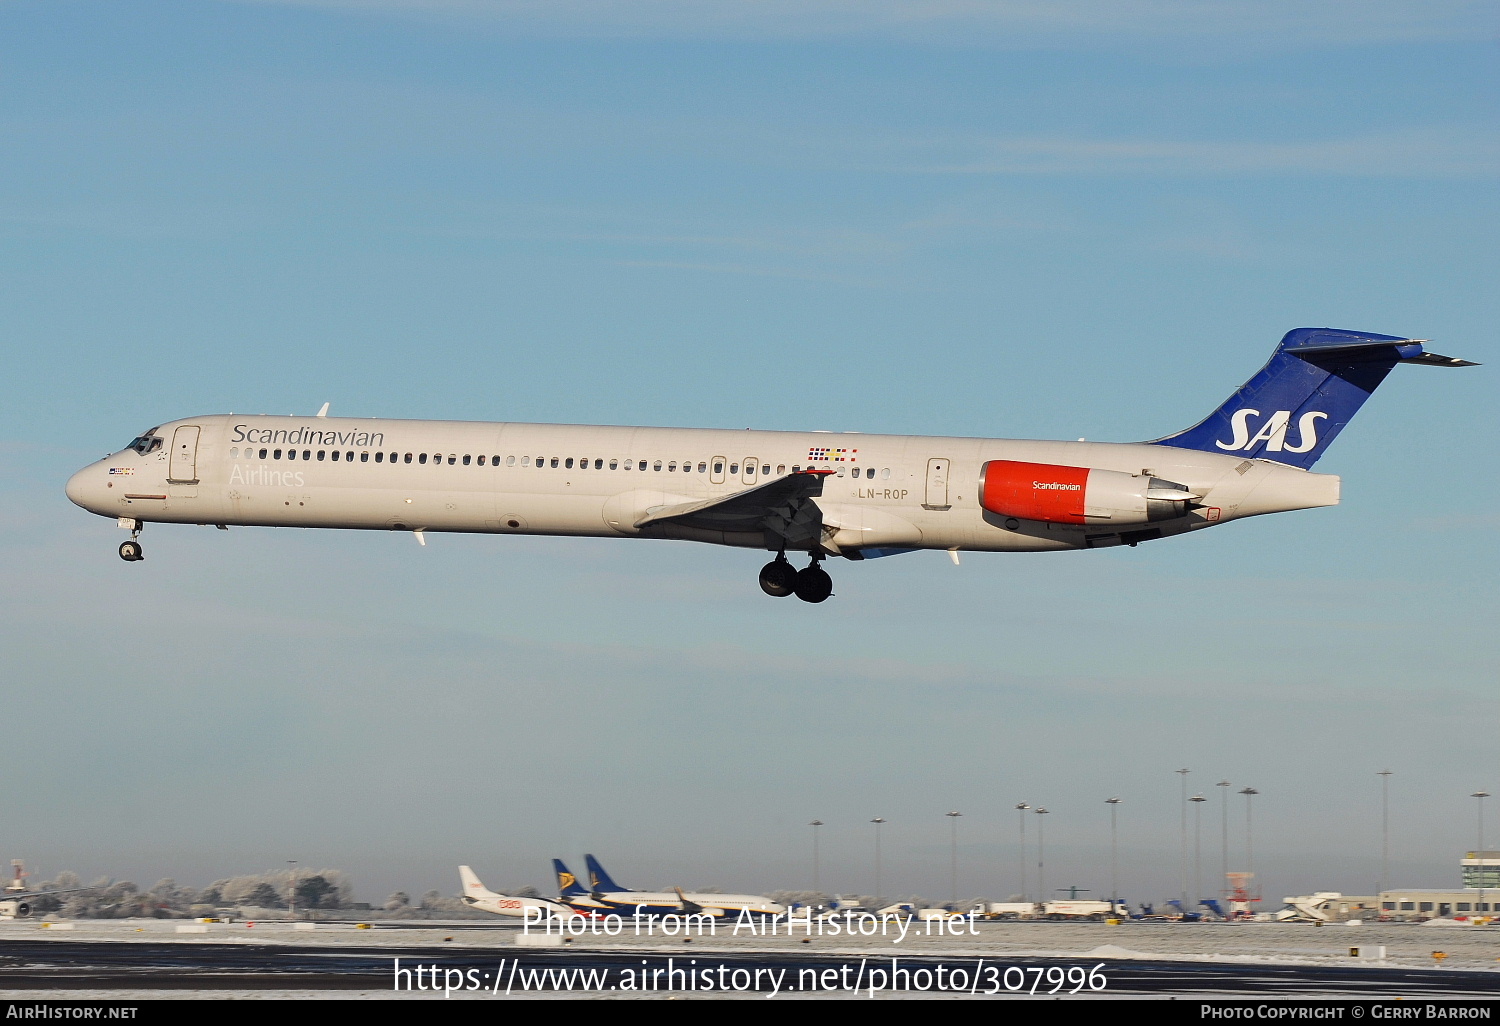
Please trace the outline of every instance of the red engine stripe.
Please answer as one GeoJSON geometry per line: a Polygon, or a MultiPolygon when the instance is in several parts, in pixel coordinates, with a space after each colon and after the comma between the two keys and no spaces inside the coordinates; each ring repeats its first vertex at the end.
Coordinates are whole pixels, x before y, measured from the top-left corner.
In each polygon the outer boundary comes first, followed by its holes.
{"type": "Polygon", "coordinates": [[[1089,469],[1013,461],[990,461],[984,466],[982,504],[986,510],[999,515],[1043,522],[1085,524],[1084,508],[1089,469]]]}

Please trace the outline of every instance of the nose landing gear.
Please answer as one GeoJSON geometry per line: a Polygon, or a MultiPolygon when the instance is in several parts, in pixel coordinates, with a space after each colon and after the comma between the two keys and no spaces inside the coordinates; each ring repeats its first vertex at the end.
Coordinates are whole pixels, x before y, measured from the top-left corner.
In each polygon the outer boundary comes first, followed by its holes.
{"type": "Polygon", "coordinates": [[[759,583],[765,593],[774,597],[783,597],[794,594],[801,600],[812,603],[823,602],[832,595],[832,579],[819,565],[821,556],[815,553],[809,566],[799,571],[793,568],[787,561],[784,553],[780,553],[774,561],[765,565],[760,572],[759,583]]]}
{"type": "MultiPolygon", "coordinates": [[[[121,544],[118,551],[121,558],[128,562],[140,561],[144,559],[142,548],[138,540],[141,528],[141,521],[135,521],[131,531],[131,539],[121,544]]],[[[127,527],[128,522],[120,524],[127,527]]]]}

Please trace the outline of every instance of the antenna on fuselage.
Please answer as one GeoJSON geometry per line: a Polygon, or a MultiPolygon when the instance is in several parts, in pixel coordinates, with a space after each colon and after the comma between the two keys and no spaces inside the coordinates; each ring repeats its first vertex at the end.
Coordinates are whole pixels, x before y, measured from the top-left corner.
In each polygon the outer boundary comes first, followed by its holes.
{"type": "Polygon", "coordinates": [[[315,416],[319,418],[326,418],[330,406],[330,402],[325,402],[315,416]]]}

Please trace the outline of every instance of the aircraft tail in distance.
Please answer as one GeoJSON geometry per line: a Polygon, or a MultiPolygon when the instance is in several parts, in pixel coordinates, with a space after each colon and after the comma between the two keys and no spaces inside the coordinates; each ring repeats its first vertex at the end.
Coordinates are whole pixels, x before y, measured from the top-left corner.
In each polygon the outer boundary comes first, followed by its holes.
{"type": "Polygon", "coordinates": [[[629,890],[617,884],[592,854],[586,854],[585,859],[592,891],[611,893],[625,892],[629,890]]]}

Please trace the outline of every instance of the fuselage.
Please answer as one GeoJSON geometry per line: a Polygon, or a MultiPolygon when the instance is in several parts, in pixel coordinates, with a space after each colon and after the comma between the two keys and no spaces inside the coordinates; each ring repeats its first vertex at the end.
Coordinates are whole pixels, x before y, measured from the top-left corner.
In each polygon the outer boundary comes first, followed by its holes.
{"type": "MultiPolygon", "coordinates": [[[[227,415],[213,415],[168,422],[72,476],[68,497],[89,511],[138,525],[152,523],[606,537],[667,537],[775,550],[775,539],[759,532],[716,531],[669,522],[640,525],[656,511],[717,500],[808,470],[823,472],[818,542],[823,554],[860,558],[908,549],[1039,551],[1098,547],[1171,536],[1252,515],[1338,503],[1338,479],[1261,459],[1146,443],[1107,443],[809,432],[227,415]],[[1140,484],[1170,482],[1195,498],[1172,515],[1142,520],[1104,510],[1070,522],[1014,516],[987,507],[983,474],[995,461],[1054,470],[1086,468],[1140,484]]],[[[1048,480],[1030,482],[1038,488],[1076,488],[1048,480]]]]}

